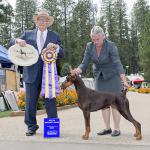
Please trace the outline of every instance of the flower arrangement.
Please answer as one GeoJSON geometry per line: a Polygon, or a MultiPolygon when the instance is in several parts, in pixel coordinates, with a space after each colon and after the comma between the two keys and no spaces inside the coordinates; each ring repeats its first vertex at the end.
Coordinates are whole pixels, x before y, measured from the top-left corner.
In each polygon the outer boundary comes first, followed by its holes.
{"type": "Polygon", "coordinates": [[[133,92],[137,92],[138,90],[133,87],[129,87],[128,90],[133,92]]]}
{"type": "Polygon", "coordinates": [[[128,90],[133,92],[144,93],[150,93],[150,88],[143,88],[135,89],[134,87],[130,87],[128,90]]]}
{"type": "Polygon", "coordinates": [[[77,94],[75,90],[66,90],[68,89],[65,90],[60,92],[59,96],[56,97],[57,102],[57,106],[70,105],[78,103],[77,102],[77,94]]]}
{"type": "Polygon", "coordinates": [[[21,90],[21,91],[18,92],[17,97],[17,104],[20,109],[23,110],[25,109],[25,92],[21,90]]]}
{"type": "Polygon", "coordinates": [[[139,88],[138,91],[140,93],[150,93],[150,88],[139,88]]]}
{"type": "MultiPolygon", "coordinates": [[[[77,95],[75,90],[63,90],[65,91],[61,91],[59,95],[59,96],[56,97],[57,106],[60,107],[58,106],[71,105],[76,104],[77,100],[77,95]]],[[[22,110],[26,109],[25,108],[25,92],[21,90],[21,91],[18,92],[17,97],[18,97],[17,100],[18,107],[22,110]]],[[[44,102],[42,96],[40,96],[38,102],[37,109],[44,109],[44,102]]]]}

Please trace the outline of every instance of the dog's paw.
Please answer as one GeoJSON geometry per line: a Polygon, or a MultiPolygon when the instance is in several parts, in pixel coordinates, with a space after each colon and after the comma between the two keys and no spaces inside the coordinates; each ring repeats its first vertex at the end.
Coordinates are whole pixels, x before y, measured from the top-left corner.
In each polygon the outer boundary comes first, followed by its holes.
{"type": "Polygon", "coordinates": [[[84,136],[83,134],[82,139],[87,140],[89,139],[89,136],[85,135],[84,136]]]}
{"type": "Polygon", "coordinates": [[[141,140],[142,138],[142,136],[140,135],[136,137],[136,140],[141,140]]]}
{"type": "Polygon", "coordinates": [[[138,133],[136,133],[135,132],[134,137],[138,137],[138,133]]]}

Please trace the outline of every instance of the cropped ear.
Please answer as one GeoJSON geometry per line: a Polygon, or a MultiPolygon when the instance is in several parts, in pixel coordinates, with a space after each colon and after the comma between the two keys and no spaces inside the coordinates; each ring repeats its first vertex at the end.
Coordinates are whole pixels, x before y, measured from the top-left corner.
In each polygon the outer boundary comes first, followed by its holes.
{"type": "Polygon", "coordinates": [[[70,64],[69,68],[70,74],[72,72],[72,68],[70,64]]]}
{"type": "Polygon", "coordinates": [[[69,69],[69,71],[71,75],[74,75],[73,70],[70,64],[69,69]]]}

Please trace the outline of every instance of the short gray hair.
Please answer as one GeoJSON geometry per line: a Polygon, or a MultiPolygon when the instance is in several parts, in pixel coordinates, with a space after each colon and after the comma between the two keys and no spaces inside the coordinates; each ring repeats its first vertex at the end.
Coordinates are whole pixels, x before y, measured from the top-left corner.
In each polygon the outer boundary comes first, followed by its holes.
{"type": "Polygon", "coordinates": [[[93,34],[101,34],[105,35],[104,32],[104,30],[99,26],[94,26],[91,30],[90,36],[92,37],[93,34]]]}

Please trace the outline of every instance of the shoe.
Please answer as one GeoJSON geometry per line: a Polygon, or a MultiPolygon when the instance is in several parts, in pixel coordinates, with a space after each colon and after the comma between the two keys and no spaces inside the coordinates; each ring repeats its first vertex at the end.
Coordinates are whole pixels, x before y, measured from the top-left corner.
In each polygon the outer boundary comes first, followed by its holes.
{"type": "Polygon", "coordinates": [[[36,130],[38,130],[39,126],[37,125],[35,130],[28,129],[27,133],[26,131],[26,136],[32,136],[36,134],[36,130]]]}
{"type": "Polygon", "coordinates": [[[39,125],[36,125],[36,127],[35,131],[39,129],[39,125]]]}
{"type": "Polygon", "coordinates": [[[113,133],[112,132],[111,128],[109,129],[105,129],[102,131],[96,134],[99,135],[105,135],[113,133]]]}
{"type": "Polygon", "coordinates": [[[29,129],[26,133],[26,136],[32,136],[36,134],[36,131],[30,130],[29,129]]]}
{"type": "Polygon", "coordinates": [[[119,136],[120,135],[120,131],[116,130],[114,130],[111,134],[111,136],[115,137],[113,136],[119,136]]]}

